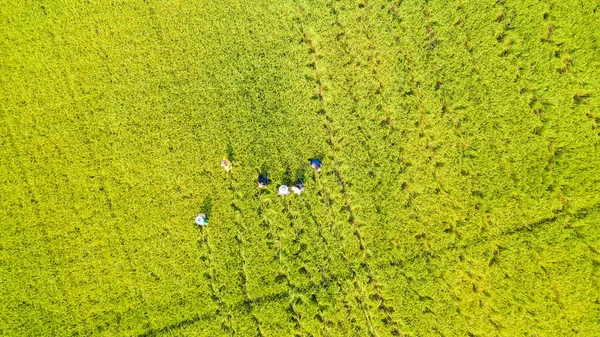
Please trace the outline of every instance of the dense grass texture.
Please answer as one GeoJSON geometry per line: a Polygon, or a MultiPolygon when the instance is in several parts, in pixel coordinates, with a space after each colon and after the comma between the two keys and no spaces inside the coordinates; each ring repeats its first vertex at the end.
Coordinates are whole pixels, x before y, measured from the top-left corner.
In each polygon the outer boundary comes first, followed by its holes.
{"type": "Polygon", "coordinates": [[[122,1],[6,0],[0,6],[0,336],[600,336],[600,1],[496,0],[460,1],[424,0],[314,0],[240,1],[126,0],[122,1]],[[277,184],[293,182],[304,177],[306,193],[281,198],[276,193],[277,184]],[[254,184],[259,172],[268,172],[273,184],[260,192],[254,184]],[[210,213],[210,225],[200,228],[192,222],[199,211],[210,213]],[[310,169],[308,158],[320,157],[325,165],[319,174],[310,169]],[[233,171],[227,175],[218,163],[226,155],[233,161],[233,171]]]}

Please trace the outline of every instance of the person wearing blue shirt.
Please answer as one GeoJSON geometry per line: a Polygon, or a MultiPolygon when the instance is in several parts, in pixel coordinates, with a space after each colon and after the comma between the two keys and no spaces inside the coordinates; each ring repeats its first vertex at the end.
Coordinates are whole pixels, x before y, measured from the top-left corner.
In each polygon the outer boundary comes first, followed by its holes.
{"type": "Polygon", "coordinates": [[[310,162],[310,166],[318,172],[320,172],[322,164],[320,160],[316,159],[311,159],[310,162]]]}
{"type": "Polygon", "coordinates": [[[266,176],[262,176],[262,175],[258,177],[258,181],[257,181],[259,189],[260,188],[264,188],[268,186],[270,182],[268,178],[266,176]]]}

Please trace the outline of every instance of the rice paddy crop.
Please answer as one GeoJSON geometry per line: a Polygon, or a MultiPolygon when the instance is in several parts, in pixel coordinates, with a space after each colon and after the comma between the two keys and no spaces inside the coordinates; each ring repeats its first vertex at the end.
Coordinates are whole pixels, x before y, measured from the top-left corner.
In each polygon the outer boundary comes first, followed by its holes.
{"type": "Polygon", "coordinates": [[[597,1],[515,0],[451,1],[429,0],[139,1],[10,0],[0,4],[0,270],[0,336],[596,336],[600,334],[600,5],[597,1]],[[277,196],[277,185],[293,185],[299,177],[307,187],[301,195],[277,196]],[[257,175],[267,173],[272,183],[265,189],[256,189],[257,175]],[[208,226],[200,227],[193,223],[199,212],[210,214],[208,226]],[[309,158],[320,158],[324,166],[319,174],[308,166],[309,158]],[[234,164],[229,174],[219,164],[225,156],[234,164]]]}

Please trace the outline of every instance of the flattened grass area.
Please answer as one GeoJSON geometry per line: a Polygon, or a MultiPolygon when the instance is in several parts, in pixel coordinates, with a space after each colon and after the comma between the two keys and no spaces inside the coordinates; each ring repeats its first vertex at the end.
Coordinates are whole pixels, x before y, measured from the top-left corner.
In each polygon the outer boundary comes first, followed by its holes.
{"type": "Polygon", "coordinates": [[[0,3],[0,314],[0,336],[598,336],[600,329],[600,5],[597,1],[520,0],[286,1],[35,1],[10,0],[0,3]],[[291,182],[303,176],[307,190],[301,195],[277,197],[276,185],[291,182]],[[268,170],[273,185],[261,192],[254,187],[257,174],[268,170]],[[199,211],[210,213],[210,225],[201,229],[192,222],[199,211]],[[320,175],[308,168],[308,159],[317,156],[325,163],[320,175]],[[227,175],[218,164],[227,154],[235,167],[227,175]]]}

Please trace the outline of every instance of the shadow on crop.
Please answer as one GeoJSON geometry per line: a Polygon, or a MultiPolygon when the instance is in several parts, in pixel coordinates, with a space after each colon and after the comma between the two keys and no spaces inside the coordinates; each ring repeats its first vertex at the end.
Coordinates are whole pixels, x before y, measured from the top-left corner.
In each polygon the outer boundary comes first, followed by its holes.
{"type": "Polygon", "coordinates": [[[232,162],[235,160],[234,157],[233,148],[230,141],[229,143],[228,141],[226,148],[226,152],[228,160],[232,162]]]}
{"type": "Polygon", "coordinates": [[[207,215],[207,219],[210,215],[212,210],[213,201],[213,197],[212,196],[209,196],[205,197],[200,208],[200,213],[204,213],[207,215]]]}
{"type": "Polygon", "coordinates": [[[299,168],[296,170],[295,179],[296,177],[295,181],[298,182],[303,183],[305,180],[306,173],[306,169],[303,167],[301,168],[299,168]]]}
{"type": "Polygon", "coordinates": [[[288,186],[292,184],[292,172],[290,167],[288,166],[284,172],[282,178],[282,184],[288,186]]]}

